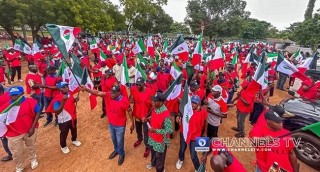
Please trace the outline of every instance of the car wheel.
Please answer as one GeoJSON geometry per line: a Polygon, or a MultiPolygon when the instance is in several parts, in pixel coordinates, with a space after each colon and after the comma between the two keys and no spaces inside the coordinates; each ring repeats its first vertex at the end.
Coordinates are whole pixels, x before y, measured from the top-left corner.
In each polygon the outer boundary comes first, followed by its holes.
{"type": "Polygon", "coordinates": [[[301,132],[297,133],[292,134],[292,137],[297,138],[301,138],[301,139],[297,146],[294,150],[296,154],[297,158],[306,164],[318,170],[320,170],[320,138],[307,133],[301,132]]]}

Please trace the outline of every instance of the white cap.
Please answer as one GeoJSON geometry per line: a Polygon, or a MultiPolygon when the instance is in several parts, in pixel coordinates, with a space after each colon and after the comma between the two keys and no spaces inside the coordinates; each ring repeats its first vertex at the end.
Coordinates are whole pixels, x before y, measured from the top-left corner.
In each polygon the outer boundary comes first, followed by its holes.
{"type": "Polygon", "coordinates": [[[222,88],[220,85],[214,85],[216,86],[212,87],[212,91],[216,91],[221,93],[223,89],[222,88]]]}
{"type": "Polygon", "coordinates": [[[48,47],[51,47],[53,45],[49,44],[48,43],[48,47]]]}

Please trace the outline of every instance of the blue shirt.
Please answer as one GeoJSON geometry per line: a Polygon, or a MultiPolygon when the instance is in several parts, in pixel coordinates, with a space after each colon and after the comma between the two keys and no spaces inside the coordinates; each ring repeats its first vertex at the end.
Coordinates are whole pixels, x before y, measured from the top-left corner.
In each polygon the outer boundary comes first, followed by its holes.
{"type": "MultiPolygon", "coordinates": [[[[37,103],[34,109],[34,113],[36,114],[41,112],[40,109],[40,105],[37,103]]],[[[21,103],[25,102],[26,98],[23,96],[22,95],[21,102],[21,103]]],[[[10,100],[10,104],[14,103],[14,101],[10,100]]]]}

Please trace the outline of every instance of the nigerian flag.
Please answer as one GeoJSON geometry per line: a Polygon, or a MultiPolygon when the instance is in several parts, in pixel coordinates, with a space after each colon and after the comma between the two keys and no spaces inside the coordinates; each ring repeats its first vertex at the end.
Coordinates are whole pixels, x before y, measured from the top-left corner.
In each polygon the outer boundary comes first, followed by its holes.
{"type": "Polygon", "coordinates": [[[272,61],[277,61],[278,55],[278,53],[268,53],[267,55],[268,59],[267,57],[267,63],[274,62],[272,61]]]}
{"type": "Polygon", "coordinates": [[[127,85],[125,84],[129,83],[129,76],[127,63],[126,56],[124,56],[122,63],[122,70],[121,77],[120,81],[122,85],[127,85]]]}
{"type": "Polygon", "coordinates": [[[137,54],[146,50],[144,46],[144,43],[142,39],[139,39],[135,44],[132,50],[133,53],[136,54],[137,54]]]}
{"type": "Polygon", "coordinates": [[[186,142],[188,133],[189,126],[189,122],[193,114],[192,104],[191,102],[191,98],[189,94],[189,89],[187,84],[185,84],[184,89],[184,91],[182,99],[180,103],[180,108],[179,106],[180,111],[183,115],[181,120],[182,122],[183,132],[183,136],[186,142]]]}
{"type": "Polygon", "coordinates": [[[181,91],[182,83],[182,75],[181,73],[170,86],[166,91],[164,94],[166,98],[166,100],[172,100],[176,98],[180,95],[181,91]]]}
{"type": "Polygon", "coordinates": [[[62,78],[63,81],[67,82],[68,79],[68,82],[70,78],[69,77],[69,71],[67,67],[66,62],[67,61],[63,60],[62,61],[59,68],[57,75],[62,78]]]}
{"type": "MultiPolygon", "coordinates": [[[[18,99],[11,104],[5,109],[0,113],[0,137],[4,136],[6,134],[7,130],[7,125],[8,125],[15,122],[17,118],[20,109],[21,101],[23,96],[20,96],[18,99]]],[[[11,91],[20,91],[16,88],[11,88],[10,92],[11,91]]]]}
{"type": "Polygon", "coordinates": [[[100,51],[100,61],[105,61],[107,58],[106,54],[101,50],[100,51]]]}
{"type": "Polygon", "coordinates": [[[7,42],[5,40],[4,45],[4,47],[6,50],[9,49],[9,46],[7,42]]]}
{"type": "Polygon", "coordinates": [[[303,56],[301,54],[300,47],[294,54],[295,61],[296,59],[298,63],[301,63],[302,59],[303,61],[303,56]]]}
{"type": "Polygon", "coordinates": [[[53,39],[59,50],[62,53],[63,57],[68,57],[68,52],[72,46],[75,40],[77,35],[81,32],[81,29],[78,27],[63,26],[59,25],[51,24],[46,24],[45,26],[53,39]]]}
{"type": "Polygon", "coordinates": [[[79,86],[82,76],[82,68],[81,68],[79,59],[73,54],[71,54],[71,58],[73,62],[72,71],[70,75],[69,88],[73,93],[77,92],[80,85],[79,86]]]}
{"type": "Polygon", "coordinates": [[[141,67],[139,63],[136,63],[136,67],[135,82],[136,82],[139,77],[142,77],[145,81],[147,78],[147,76],[145,72],[141,67]]]}
{"type": "Polygon", "coordinates": [[[147,65],[147,61],[143,58],[141,54],[140,53],[136,56],[139,57],[137,59],[138,63],[144,63],[144,65],[147,65]]]}
{"type": "Polygon", "coordinates": [[[14,50],[16,50],[22,52],[26,54],[32,54],[32,50],[29,45],[26,44],[26,43],[19,39],[16,39],[15,42],[14,46],[14,50]]]}

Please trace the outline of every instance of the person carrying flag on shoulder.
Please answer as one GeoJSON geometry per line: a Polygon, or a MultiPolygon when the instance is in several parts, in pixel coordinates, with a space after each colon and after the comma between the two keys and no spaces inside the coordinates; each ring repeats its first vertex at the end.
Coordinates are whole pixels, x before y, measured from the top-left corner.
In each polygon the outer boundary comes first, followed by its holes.
{"type": "Polygon", "coordinates": [[[23,87],[19,86],[11,87],[9,91],[10,101],[0,107],[0,113],[7,109],[7,122],[10,117],[16,116],[16,120],[8,125],[7,126],[7,131],[5,134],[6,138],[7,136],[9,148],[13,156],[13,160],[16,166],[16,172],[22,172],[24,168],[24,154],[23,156],[24,147],[26,146],[30,162],[31,160],[31,169],[34,169],[38,167],[38,162],[36,154],[36,149],[35,144],[37,135],[38,121],[40,117],[40,107],[36,100],[32,98],[27,98],[23,96],[24,92],[23,87]],[[17,111],[10,108],[6,109],[12,105],[19,107],[17,111]],[[12,112],[9,111],[12,110],[12,112]]]}

